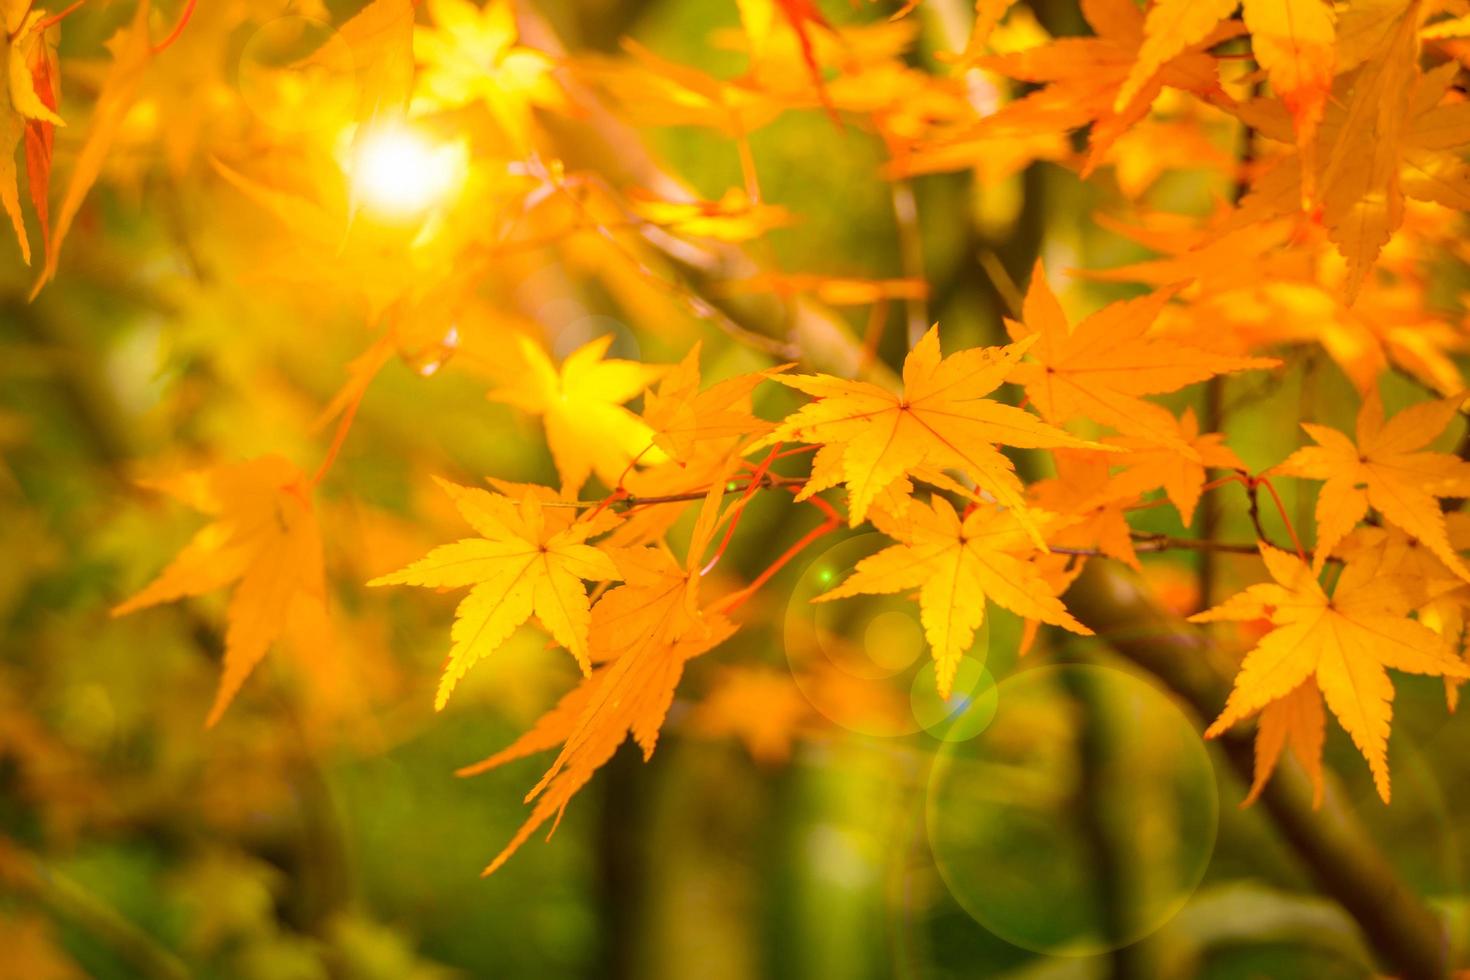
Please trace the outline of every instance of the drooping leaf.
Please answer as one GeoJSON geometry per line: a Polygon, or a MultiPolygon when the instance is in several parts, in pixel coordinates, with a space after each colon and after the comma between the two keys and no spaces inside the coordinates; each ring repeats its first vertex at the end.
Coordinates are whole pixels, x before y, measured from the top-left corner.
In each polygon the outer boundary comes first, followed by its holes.
{"type": "Polygon", "coordinates": [[[1331,595],[1321,587],[1311,567],[1300,559],[1263,543],[1260,551],[1273,582],[1251,586],[1214,609],[1190,617],[1193,622],[1269,618],[1274,627],[1246,657],[1224,710],[1205,733],[1212,737],[1296,691],[1305,682],[1314,679],[1331,710],[1369,764],[1380,796],[1386,803],[1390,796],[1387,750],[1394,690],[1386,668],[1421,674],[1459,678],[1470,677],[1470,666],[1446,653],[1438,635],[1407,616],[1402,592],[1381,575],[1377,563],[1348,564],[1331,595]]]}

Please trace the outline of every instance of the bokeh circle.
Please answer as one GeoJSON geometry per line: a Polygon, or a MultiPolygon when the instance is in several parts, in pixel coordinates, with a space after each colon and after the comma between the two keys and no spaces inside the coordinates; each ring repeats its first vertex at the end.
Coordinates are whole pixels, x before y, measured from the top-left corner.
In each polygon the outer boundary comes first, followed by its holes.
{"type": "Polygon", "coordinates": [[[1194,723],[1157,687],[1131,674],[1109,667],[1071,664],[1038,667],[1010,676],[997,685],[995,715],[980,737],[945,742],[936,757],[928,787],[926,818],[930,846],[938,871],[957,903],[984,928],[1014,946],[1050,955],[1089,956],[1135,943],[1168,922],[1187,903],[1211,861],[1218,823],[1218,788],[1211,761],[1194,723]]]}
{"type": "Polygon", "coordinates": [[[983,669],[989,642],[988,624],[981,626],[967,655],[962,678],[948,704],[937,698],[934,667],[915,600],[905,592],[889,595],[857,595],[829,601],[815,601],[841,584],[863,558],[895,543],[881,534],[869,532],[848,536],[832,545],[805,567],[788,600],[783,637],[788,661],[798,688],[821,715],[845,730],[868,737],[901,737],[927,730],[938,737],[983,728],[984,688],[990,679],[983,669]]]}

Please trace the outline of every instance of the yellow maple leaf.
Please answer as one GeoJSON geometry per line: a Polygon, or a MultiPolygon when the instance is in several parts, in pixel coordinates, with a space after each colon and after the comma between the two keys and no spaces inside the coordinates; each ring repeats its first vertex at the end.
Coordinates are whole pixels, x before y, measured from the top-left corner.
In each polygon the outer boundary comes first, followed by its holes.
{"type": "Polygon", "coordinates": [[[321,534],[301,470],[281,456],[267,456],[243,463],[213,467],[146,483],[216,519],[200,530],[153,582],[111,611],[114,616],[238,583],[228,606],[223,678],[206,725],[216,723],[247,677],[275,641],[288,631],[320,643],[326,616],[321,534]]]}
{"type": "Polygon", "coordinates": [[[917,502],[908,508],[902,520],[894,521],[875,512],[875,524],[900,542],[861,560],[841,585],[813,599],[822,602],[863,594],[886,594],[919,587],[920,619],[934,656],[939,694],[948,699],[959,664],[983,621],[987,599],[1019,615],[1060,626],[1086,636],[1092,632],[1075,620],[1053,593],[1041,571],[1027,559],[1037,551],[1014,511],[979,504],[963,518],[944,497],[935,495],[928,506],[917,502]]]}
{"type": "Polygon", "coordinates": [[[402,570],[372,579],[370,586],[405,584],[433,588],[473,587],[457,608],[449,658],[435,698],[435,710],[442,710],[457,683],[473,665],[494,651],[534,614],[554,640],[572,653],[585,674],[591,671],[588,650],[590,603],[582,580],[607,581],[622,578],[606,554],[586,542],[588,538],[609,529],[616,519],[608,510],[588,519],[577,519],[576,509],[545,506],[557,502],[555,493],[547,488],[521,486],[517,498],[440,481],[463,517],[481,536],[441,546],[402,570]]]}
{"type": "Polygon", "coordinates": [[[1273,627],[1246,656],[1224,709],[1205,734],[1213,738],[1246,717],[1291,694],[1308,679],[1314,679],[1332,712],[1367,760],[1380,796],[1386,803],[1390,796],[1387,750],[1394,692],[1386,668],[1421,674],[1459,678],[1470,677],[1470,666],[1445,652],[1440,637],[1420,623],[1407,618],[1402,593],[1374,562],[1347,564],[1330,597],[1305,561],[1263,543],[1259,550],[1273,581],[1248,587],[1219,606],[1190,618],[1194,622],[1269,618],[1273,627]]]}
{"type": "Polygon", "coordinates": [[[529,152],[534,121],[533,108],[566,108],[566,96],[553,75],[555,63],[546,53],[516,44],[518,32],[511,0],[490,0],[482,8],[463,0],[429,0],[427,5],[434,27],[415,27],[412,47],[420,68],[417,79],[418,93],[437,107],[451,109],[479,102],[486,106],[518,154],[529,152]]]}
{"type": "Polygon", "coordinates": [[[1470,580],[1470,573],[1449,540],[1444,517],[1436,498],[1470,495],[1470,463],[1444,453],[1420,451],[1438,436],[1455,416],[1463,399],[1457,396],[1411,406],[1386,421],[1377,388],[1371,388],[1365,396],[1356,420],[1356,444],[1342,433],[1322,425],[1303,423],[1303,428],[1318,445],[1301,448],[1268,472],[1325,481],[1316,504],[1317,545],[1314,565],[1318,568],[1372,506],[1387,520],[1427,546],[1455,573],[1470,580]]]}
{"type": "Polygon", "coordinates": [[[1032,343],[1030,339],[1005,347],[968,349],[943,358],[937,326],[930,329],[904,360],[902,393],[894,393],[876,385],[824,375],[783,376],[772,379],[817,398],[784,420],[766,441],[793,441],[822,444],[825,478],[811,481],[798,499],[809,497],[839,473],[849,492],[850,523],[860,524],[879,495],[921,470],[959,469],[1003,505],[1017,510],[1019,519],[1039,544],[1040,538],[1025,513],[1021,484],[1010,461],[996,448],[1000,445],[1030,448],[1063,447],[1102,448],[1053,427],[1020,409],[984,398],[1000,385],[1032,343]]]}
{"type": "Polygon", "coordinates": [[[512,382],[489,393],[490,399],[503,402],[543,418],[548,442],[565,490],[576,493],[594,471],[607,486],[615,486],[634,459],[648,463],[661,462],[665,455],[652,444],[654,431],[622,404],[637,396],[666,369],[625,360],[603,358],[614,338],[609,334],[587,343],[567,356],[558,370],[541,348],[526,337],[518,340],[524,369],[512,382]]]}
{"type": "Polygon", "coordinates": [[[687,661],[712,649],[734,633],[736,626],[722,613],[699,607],[700,564],[720,519],[725,484],[721,479],[706,495],[682,565],[663,548],[628,549],[618,552],[618,567],[625,584],[609,590],[593,607],[589,656],[600,665],[517,743],[464,772],[478,772],[525,754],[562,745],[555,761],[526,798],[535,805],[528,819],[484,871],[487,876],[502,866],[539,826],[560,815],[573,797],[631,734],[646,758],[650,757],[687,661]]]}
{"type": "Polygon", "coordinates": [[[1105,307],[1073,326],[1048,284],[1042,263],[1037,261],[1023,306],[1021,321],[1007,319],[1006,328],[1014,341],[1035,339],[1030,362],[1018,364],[1008,379],[1023,386],[1042,417],[1057,425],[1082,417],[1129,434],[1146,437],[1193,455],[1195,451],[1182,441],[1175,418],[1164,407],[1144,401],[1141,396],[1166,393],[1222,374],[1275,367],[1275,359],[1234,356],[1192,347],[1172,339],[1148,335],[1150,328],[1173,294],[1168,288],[1105,307]]]}

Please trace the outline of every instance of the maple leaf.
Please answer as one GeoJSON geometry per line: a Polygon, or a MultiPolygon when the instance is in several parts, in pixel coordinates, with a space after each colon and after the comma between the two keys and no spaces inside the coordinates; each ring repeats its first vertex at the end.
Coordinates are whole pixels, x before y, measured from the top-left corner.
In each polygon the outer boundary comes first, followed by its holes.
{"type": "Polygon", "coordinates": [[[43,239],[48,233],[45,204],[49,168],[51,127],[64,124],[55,111],[55,94],[50,85],[54,63],[54,30],[45,30],[46,10],[32,9],[30,0],[6,0],[0,4],[0,13],[7,35],[0,47],[0,78],[5,78],[7,97],[0,111],[0,203],[12,222],[25,264],[30,265],[30,246],[21,209],[15,154],[24,137],[31,194],[41,220],[43,239]]]}
{"type": "Polygon", "coordinates": [[[1057,625],[1085,636],[1092,633],[1069,614],[1038,569],[1027,558],[1036,551],[1016,511],[980,504],[962,518],[945,497],[934,495],[927,506],[917,502],[897,521],[875,511],[874,524],[900,542],[859,561],[853,573],[835,588],[813,599],[820,603],[861,594],[886,594],[919,587],[920,618],[935,659],[939,694],[948,699],[959,664],[983,619],[987,599],[1021,616],[1057,625]]]}
{"type": "Polygon", "coordinates": [[[46,252],[46,263],[32,290],[32,299],[55,275],[62,245],[88,193],[97,180],[112,145],[135,102],[145,71],[155,56],[149,33],[150,0],[140,0],[131,21],[108,43],[114,58],[96,99],[85,139],[75,155],[70,176],[52,227],[50,244],[46,252]]]}
{"type": "Polygon", "coordinates": [[[1144,401],[1141,396],[1165,393],[1226,373],[1277,367],[1276,359],[1230,356],[1193,347],[1171,339],[1149,335],[1150,328],[1174,293],[1166,289],[1104,307],[1073,327],[1048,283],[1042,263],[1038,259],[1024,302],[1021,321],[1006,319],[1007,330],[1014,341],[1035,340],[1028,352],[1033,361],[1017,365],[1008,379],[1023,386],[1042,417],[1058,425],[1081,417],[1112,427],[1125,434],[1141,436],[1194,453],[1181,438],[1175,418],[1163,407],[1144,401]]]}
{"type": "Polygon", "coordinates": [[[663,452],[652,446],[653,431],[644,422],[622,405],[638,395],[666,369],[625,360],[603,358],[613,339],[611,333],[588,343],[569,354],[558,370],[537,344],[521,336],[518,347],[525,368],[511,383],[488,394],[492,400],[506,403],[543,418],[548,442],[565,490],[575,493],[593,472],[611,488],[635,460],[652,463],[663,460],[663,452]]]}
{"type": "Polygon", "coordinates": [[[1097,448],[1018,409],[983,397],[999,386],[1032,343],[1030,339],[1003,348],[974,348],[943,357],[936,325],[927,332],[904,360],[902,394],[896,394],[874,384],[821,375],[778,376],[772,379],[818,399],[785,419],[766,440],[822,444],[819,460],[828,476],[811,481],[798,499],[808,498],[839,475],[849,490],[850,523],[855,526],[865,518],[874,499],[920,470],[960,469],[1000,503],[1018,511],[1022,525],[1041,541],[1026,515],[1020,482],[1010,461],[997,448],[997,444],[1034,449],[1067,446],[1097,448]]]}
{"type": "Polygon", "coordinates": [[[1315,680],[1332,712],[1368,762],[1380,796],[1386,803],[1390,796],[1387,750],[1394,690],[1385,668],[1437,676],[1470,678],[1470,667],[1445,652],[1440,637],[1424,626],[1406,617],[1403,593],[1375,562],[1347,564],[1330,597],[1318,582],[1313,570],[1301,559],[1262,543],[1259,551],[1274,582],[1253,585],[1213,609],[1190,617],[1196,623],[1269,617],[1273,627],[1246,656],[1223,711],[1207,730],[1206,737],[1215,737],[1243,719],[1289,695],[1310,678],[1315,680]]]}
{"type": "Polygon", "coordinates": [[[1145,40],[1144,14],[1132,0],[1084,0],[1081,11],[1097,36],[1057,39],[1039,47],[1018,52],[976,58],[974,64],[1014,79],[1043,86],[980,120],[970,133],[970,138],[1024,136],[1044,131],[1064,132],[1090,125],[1089,150],[1081,175],[1088,176],[1119,136],[1146,116],[1153,102],[1165,85],[1194,93],[1211,102],[1229,102],[1220,87],[1215,61],[1202,50],[1239,33],[1230,24],[1211,32],[1164,61],[1150,77],[1120,100],[1145,40]]]}
{"type": "Polygon", "coordinates": [[[111,611],[116,616],[237,583],[228,607],[223,677],[205,725],[214,726],[258,662],[278,638],[288,631],[307,633],[319,641],[326,614],[321,535],[302,471],[281,456],[266,456],[247,462],[199,470],[143,484],[164,492],[215,518],[196,535],[152,583],[111,611]]]}
{"type": "Polygon", "coordinates": [[[775,19],[778,14],[786,23],[795,36],[803,64],[820,101],[835,121],[837,117],[817,57],[812,31],[813,26],[831,33],[831,26],[812,0],[737,0],[743,24],[751,42],[752,55],[758,60],[765,57],[775,19]]]}
{"type": "Polygon", "coordinates": [[[706,737],[736,736],[743,742],[752,759],[759,763],[773,765],[785,762],[790,758],[792,744],[801,727],[814,714],[812,706],[795,682],[790,671],[757,666],[730,666],[721,671],[711,692],[696,708],[691,720],[693,729],[706,737]]]}
{"type": "Polygon", "coordinates": [[[623,49],[632,56],[633,62],[595,57],[582,57],[574,68],[606,90],[623,113],[642,125],[711,127],[730,138],[742,138],[780,116],[787,108],[785,100],[754,85],[747,79],[724,80],[690,67],[664,59],[627,37],[622,42],[623,49]]]}
{"type": "Polygon", "coordinates": [[[1168,499],[1177,509],[1182,523],[1188,526],[1192,521],[1205,479],[1207,467],[1243,471],[1246,466],[1224,442],[1224,435],[1220,433],[1200,434],[1194,410],[1187,407],[1178,419],[1176,436],[1163,444],[1135,437],[1115,437],[1107,442],[1126,451],[1116,459],[1126,472],[1114,478],[1113,485],[1123,496],[1137,495],[1156,487],[1162,487],[1168,499]],[[1192,452],[1180,452],[1176,444],[1187,446],[1192,452]]]}
{"type": "Polygon", "coordinates": [[[590,603],[582,580],[607,581],[622,578],[610,558],[586,540],[611,528],[617,516],[603,510],[597,517],[579,520],[575,509],[546,506],[557,502],[556,494],[547,488],[522,486],[514,497],[439,481],[463,517],[482,536],[444,545],[403,569],[371,580],[369,586],[404,584],[433,588],[472,587],[457,609],[450,653],[435,699],[436,710],[442,710],[457,683],[476,662],[494,653],[512,633],[534,615],[555,641],[573,654],[584,673],[591,673],[588,646],[590,603]]]}
{"type": "Polygon", "coordinates": [[[518,742],[468,771],[481,771],[501,762],[560,744],[561,751],[527,798],[534,805],[531,815],[484,872],[487,876],[500,868],[537,828],[561,814],[571,800],[630,734],[646,758],[650,757],[687,661],[717,646],[735,632],[735,625],[720,612],[701,609],[698,602],[699,568],[719,520],[725,485],[723,479],[706,495],[682,565],[664,549],[650,548],[621,550],[616,561],[625,584],[609,590],[593,607],[589,646],[591,660],[601,665],[518,742]]]}
{"type": "Polygon", "coordinates": [[[1266,705],[1261,711],[1255,743],[1255,759],[1252,785],[1241,806],[1248,806],[1258,798],[1273,772],[1283,750],[1289,747],[1307,772],[1314,788],[1314,806],[1320,806],[1324,791],[1322,751],[1325,740],[1325,718],[1321,693],[1314,677],[1306,680],[1286,695],[1266,705]]]}
{"type": "Polygon", "coordinates": [[[491,0],[480,8],[464,0],[429,0],[427,6],[435,27],[415,27],[412,48],[420,67],[417,82],[420,95],[442,108],[450,109],[481,102],[488,108],[518,155],[530,152],[534,107],[566,109],[566,96],[552,74],[556,64],[542,51],[518,45],[514,11],[510,0],[491,0]]]}
{"type": "MultiPolygon", "coordinates": [[[[1314,142],[1262,172],[1241,204],[1240,224],[1299,212],[1305,190],[1316,188],[1321,222],[1348,266],[1342,293],[1351,304],[1385,245],[1404,223],[1406,197],[1436,203],[1453,209],[1470,211],[1470,168],[1454,151],[1470,143],[1470,108],[1450,88],[1459,66],[1449,64],[1421,73],[1417,25],[1423,6],[1398,2],[1347,6],[1339,16],[1338,75],[1314,142]]],[[[1283,122],[1292,110],[1275,99],[1239,107],[1239,116],[1267,139],[1290,143],[1294,134],[1283,122]]]]}
{"type": "Polygon", "coordinates": [[[1039,481],[1030,487],[1030,496],[1035,505],[1050,512],[1067,515],[1070,519],[1058,527],[1050,539],[1052,544],[1066,548],[1093,549],[1123,562],[1136,570],[1142,570],[1133,544],[1126,508],[1138,502],[1138,486],[1127,476],[1110,476],[1112,459],[1101,453],[1058,449],[1053,455],[1057,473],[1055,478],[1039,481]]]}
{"type": "MultiPolygon", "coordinates": [[[[1251,38],[1253,52],[1296,124],[1299,147],[1309,154],[1332,86],[1335,53],[1334,16],[1331,4],[1320,0],[1243,0],[1243,16],[1251,38]]],[[[1122,111],[1171,59],[1206,40],[1239,5],[1242,0],[1157,0],[1149,9],[1144,25],[1145,37],[1129,75],[1115,97],[1114,110],[1122,111]]]]}
{"type": "Polygon", "coordinates": [[[1444,395],[1462,387],[1460,371],[1449,355],[1465,347],[1464,337],[1426,306],[1422,277],[1407,263],[1400,263],[1392,283],[1372,280],[1350,306],[1344,299],[1345,268],[1334,248],[1293,219],[1255,214],[1261,220],[1242,224],[1238,216],[1206,229],[1168,227],[1176,216],[1156,216],[1147,228],[1127,228],[1108,221],[1109,228],[1166,256],[1083,276],[1104,281],[1127,281],[1162,286],[1198,280],[1178,328],[1205,345],[1233,354],[1282,344],[1318,343],[1361,391],[1371,387],[1391,363],[1444,395]]]}
{"type": "Polygon", "coordinates": [[[1356,421],[1356,442],[1326,426],[1303,422],[1303,428],[1318,445],[1301,448],[1268,472],[1325,481],[1316,504],[1317,545],[1314,566],[1318,568],[1372,506],[1390,522],[1424,544],[1457,575],[1470,580],[1470,571],[1451,545],[1437,498],[1470,495],[1470,463],[1444,453],[1419,451],[1439,435],[1460,410],[1461,396],[1413,405],[1386,421],[1377,388],[1365,394],[1356,421]]]}
{"type": "Polygon", "coordinates": [[[697,445],[711,441],[759,437],[770,429],[771,424],[754,416],[750,408],[751,394],[760,383],[775,374],[785,370],[785,366],[728,378],[702,390],[699,363],[701,345],[697,342],[683,360],[660,379],[659,384],[645,394],[643,418],[652,433],[652,441],[670,460],[683,466],[690,461],[697,445]]]}

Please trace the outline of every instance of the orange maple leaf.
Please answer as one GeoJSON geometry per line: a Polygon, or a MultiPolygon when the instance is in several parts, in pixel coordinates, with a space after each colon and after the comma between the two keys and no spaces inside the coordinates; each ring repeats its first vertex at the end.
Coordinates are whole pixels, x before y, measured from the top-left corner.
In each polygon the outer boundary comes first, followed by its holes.
{"type": "Polygon", "coordinates": [[[1470,495],[1470,463],[1447,454],[1419,450],[1439,435],[1455,416],[1463,399],[1458,396],[1414,405],[1385,421],[1380,396],[1375,387],[1364,396],[1356,422],[1356,443],[1332,428],[1304,422],[1303,427],[1318,445],[1301,448],[1268,472],[1325,481],[1316,504],[1317,544],[1314,564],[1317,569],[1373,506],[1387,520],[1426,545],[1455,573],[1470,580],[1470,572],[1449,541],[1444,518],[1436,498],[1470,495]]]}
{"type": "Polygon", "coordinates": [[[1216,63],[1203,49],[1237,34],[1236,26],[1227,25],[1208,33],[1167,59],[1143,83],[1125,91],[1145,40],[1144,14],[1132,0],[1088,0],[1082,4],[1083,14],[1096,33],[1093,37],[1063,37],[1029,50],[975,58],[974,64],[1011,78],[1043,86],[980,120],[967,136],[1001,138],[1029,136],[1041,131],[1064,132],[1091,125],[1089,152],[1081,174],[1088,177],[1118,137],[1146,116],[1155,98],[1166,85],[1196,93],[1210,101],[1229,102],[1220,87],[1216,63]]]}
{"type": "Polygon", "coordinates": [[[1205,734],[1213,738],[1241,720],[1290,695],[1307,680],[1314,678],[1330,709],[1367,760],[1380,796],[1386,803],[1390,796],[1387,750],[1394,690],[1385,668],[1430,675],[1460,678],[1470,677],[1470,667],[1445,651],[1440,637],[1420,623],[1405,617],[1408,608],[1402,590],[1374,561],[1347,564],[1331,596],[1320,585],[1312,569],[1299,558],[1262,543],[1259,550],[1273,581],[1248,587],[1219,606],[1190,618],[1192,622],[1239,621],[1268,616],[1273,627],[1246,656],[1224,709],[1205,734]]]}
{"type": "Polygon", "coordinates": [[[288,631],[320,643],[326,616],[321,534],[301,470],[282,457],[271,455],[246,462],[189,472],[143,484],[174,496],[216,520],[201,529],[153,582],[111,611],[117,617],[151,605],[198,595],[238,582],[228,607],[223,678],[205,725],[214,725],[258,662],[276,640],[288,631]]]}
{"type": "Polygon", "coordinates": [[[1042,263],[1037,261],[1023,306],[1021,321],[1006,319],[1006,328],[1014,341],[1035,339],[1030,362],[1017,365],[1008,379],[1023,386],[1042,417],[1057,425],[1083,417],[1130,435],[1143,436],[1195,457],[1196,451],[1182,439],[1175,417],[1161,406],[1144,401],[1142,396],[1169,392],[1223,374],[1278,366],[1275,359],[1233,356],[1191,347],[1174,340],[1148,335],[1151,326],[1173,294],[1168,288],[1104,307],[1073,327],[1048,283],[1042,263]]]}

